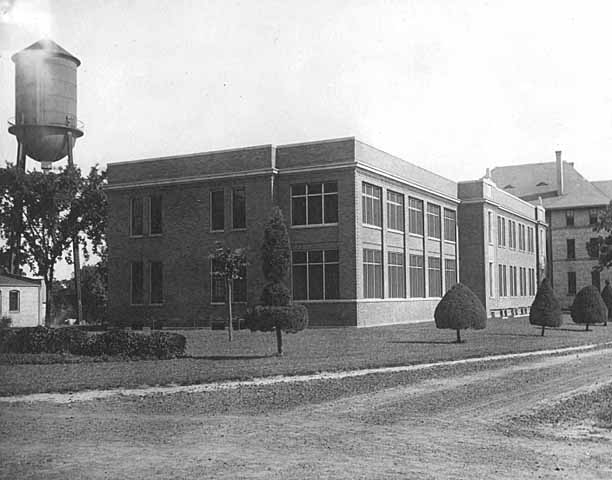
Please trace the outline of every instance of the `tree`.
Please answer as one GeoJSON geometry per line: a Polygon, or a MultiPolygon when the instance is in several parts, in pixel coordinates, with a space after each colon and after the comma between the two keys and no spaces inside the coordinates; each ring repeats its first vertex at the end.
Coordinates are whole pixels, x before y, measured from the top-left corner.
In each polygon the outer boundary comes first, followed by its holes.
{"type": "Polygon", "coordinates": [[[530,324],[542,327],[541,335],[544,336],[546,327],[560,327],[563,321],[562,316],[561,307],[546,277],[540,284],[534,300],[531,306],[529,318],[530,324]]]}
{"type": "Polygon", "coordinates": [[[600,235],[591,239],[586,245],[587,251],[590,257],[598,259],[598,264],[593,268],[601,272],[603,269],[612,267],[612,200],[605,210],[599,215],[598,222],[592,230],[600,235]]]}
{"type": "Polygon", "coordinates": [[[209,256],[213,265],[213,275],[221,278],[224,283],[225,293],[225,303],[228,317],[227,321],[228,329],[228,336],[230,343],[233,338],[232,313],[233,293],[233,280],[243,279],[245,274],[248,263],[245,248],[232,249],[225,247],[219,242],[216,242],[216,248],[209,256]]]}
{"type": "Polygon", "coordinates": [[[607,309],[597,287],[589,284],[578,292],[571,307],[571,316],[573,321],[578,324],[585,324],[587,332],[589,329],[589,325],[599,323],[605,323],[607,319],[607,309]]]}
{"type": "Polygon", "coordinates": [[[286,284],[289,272],[291,253],[289,238],[281,208],[274,207],[264,229],[264,241],[261,249],[263,274],[267,282],[263,288],[260,300],[262,304],[251,310],[247,316],[247,326],[252,331],[276,331],[277,355],[282,356],[282,332],[289,333],[296,333],[306,328],[308,321],[308,313],[304,305],[292,304],[289,290],[286,284]]]}
{"type": "MultiPolygon", "coordinates": [[[[601,294],[603,300],[608,310],[608,314],[607,319],[612,321],[612,288],[610,285],[610,281],[606,280],[604,289],[601,294]]],[[[607,327],[607,321],[603,324],[607,327]]]]}
{"type": "Polygon", "coordinates": [[[55,265],[61,257],[70,262],[73,255],[69,248],[75,238],[78,242],[87,260],[90,252],[100,253],[104,243],[104,229],[106,221],[106,197],[102,188],[105,181],[105,174],[98,171],[97,167],[92,168],[88,177],[82,177],[79,168],[69,166],[58,173],[25,172],[13,166],[0,169],[0,237],[9,244],[17,247],[19,266],[28,265],[35,275],[45,278],[47,293],[47,300],[45,320],[48,325],[51,321],[52,303],[52,289],[55,265]],[[18,237],[21,243],[16,245],[18,237]]]}
{"type": "Polygon", "coordinates": [[[447,292],[438,304],[435,310],[434,315],[436,327],[440,329],[452,329],[456,330],[457,338],[457,343],[461,343],[460,330],[469,328],[476,329],[484,329],[486,326],[486,312],[484,307],[478,297],[474,294],[470,288],[458,282],[447,292]]]}

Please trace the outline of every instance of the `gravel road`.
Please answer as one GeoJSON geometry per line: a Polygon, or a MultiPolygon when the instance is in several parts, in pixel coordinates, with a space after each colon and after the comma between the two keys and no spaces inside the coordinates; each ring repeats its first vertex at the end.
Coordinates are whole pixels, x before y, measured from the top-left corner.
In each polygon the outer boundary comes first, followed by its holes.
{"type": "Polygon", "coordinates": [[[0,477],[13,479],[204,478],[269,478],[276,479],[329,478],[508,479],[523,478],[612,479],[612,432],[595,428],[588,418],[572,425],[548,424],[533,414],[574,395],[599,388],[612,382],[612,348],[578,354],[455,366],[425,372],[404,372],[290,385],[251,386],[231,391],[103,399],[66,405],[43,402],[4,404],[0,414],[0,477]]]}

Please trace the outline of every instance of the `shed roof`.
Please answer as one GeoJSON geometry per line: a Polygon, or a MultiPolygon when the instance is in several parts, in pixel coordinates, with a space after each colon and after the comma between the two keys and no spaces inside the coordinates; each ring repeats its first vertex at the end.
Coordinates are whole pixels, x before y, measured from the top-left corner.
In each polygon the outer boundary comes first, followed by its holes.
{"type": "Polygon", "coordinates": [[[38,279],[33,279],[28,277],[6,273],[0,273],[0,286],[39,286],[42,284],[42,280],[38,279]]]}

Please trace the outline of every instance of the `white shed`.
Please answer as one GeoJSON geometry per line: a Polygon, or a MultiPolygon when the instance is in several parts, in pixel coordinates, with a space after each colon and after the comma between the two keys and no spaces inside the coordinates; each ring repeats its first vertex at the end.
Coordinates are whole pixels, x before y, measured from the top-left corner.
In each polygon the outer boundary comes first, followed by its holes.
{"type": "Polygon", "coordinates": [[[34,279],[23,276],[0,272],[0,317],[11,317],[13,327],[28,327],[40,325],[44,325],[46,296],[45,282],[41,279],[34,279]]]}

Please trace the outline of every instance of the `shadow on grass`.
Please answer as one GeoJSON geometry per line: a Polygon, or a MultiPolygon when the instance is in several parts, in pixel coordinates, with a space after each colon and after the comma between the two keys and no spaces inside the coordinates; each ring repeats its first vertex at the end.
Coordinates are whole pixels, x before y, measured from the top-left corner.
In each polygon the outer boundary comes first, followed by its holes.
{"type": "Polygon", "coordinates": [[[399,344],[436,344],[443,345],[456,344],[455,340],[446,341],[442,341],[414,340],[403,340],[401,341],[391,341],[388,343],[399,344]]]}
{"type": "Polygon", "coordinates": [[[276,357],[276,354],[268,354],[266,355],[214,355],[210,356],[188,355],[182,358],[185,358],[199,360],[249,360],[262,359],[276,357]]]}
{"type": "Polygon", "coordinates": [[[541,330],[538,330],[538,333],[531,334],[515,333],[486,333],[487,335],[498,336],[502,336],[523,337],[528,337],[541,336],[541,330]]]}

